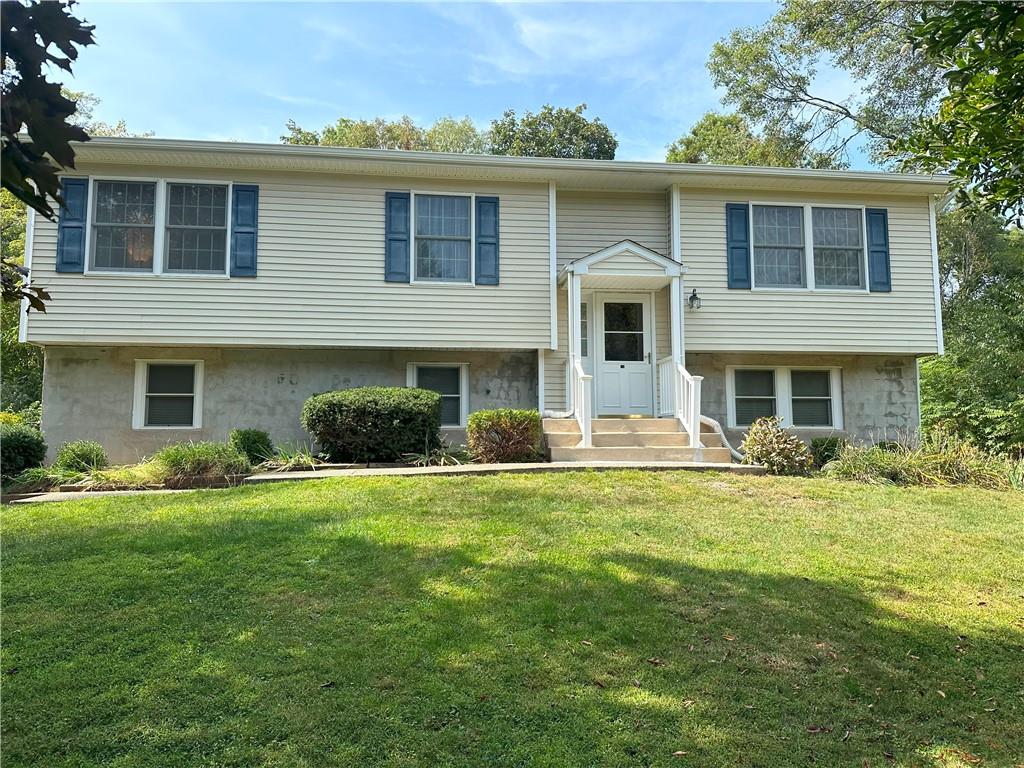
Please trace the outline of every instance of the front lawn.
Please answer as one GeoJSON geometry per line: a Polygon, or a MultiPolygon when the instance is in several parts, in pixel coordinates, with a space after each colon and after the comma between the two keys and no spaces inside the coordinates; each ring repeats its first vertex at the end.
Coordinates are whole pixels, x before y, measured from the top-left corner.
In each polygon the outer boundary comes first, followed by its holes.
{"type": "Polygon", "coordinates": [[[880,488],[836,481],[680,473],[581,473],[468,478],[376,478],[327,480],[170,495],[99,498],[2,509],[2,745],[4,766],[808,766],[1008,766],[1024,761],[1024,495],[973,490],[880,488]]]}

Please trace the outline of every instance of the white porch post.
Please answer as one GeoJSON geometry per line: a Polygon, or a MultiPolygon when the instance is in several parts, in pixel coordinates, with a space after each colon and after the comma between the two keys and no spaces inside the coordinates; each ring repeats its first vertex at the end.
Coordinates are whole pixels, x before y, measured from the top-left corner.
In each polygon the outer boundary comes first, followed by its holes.
{"type": "Polygon", "coordinates": [[[671,278],[670,290],[671,340],[671,352],[674,362],[680,365],[683,361],[683,325],[682,278],[677,276],[671,278]]]}

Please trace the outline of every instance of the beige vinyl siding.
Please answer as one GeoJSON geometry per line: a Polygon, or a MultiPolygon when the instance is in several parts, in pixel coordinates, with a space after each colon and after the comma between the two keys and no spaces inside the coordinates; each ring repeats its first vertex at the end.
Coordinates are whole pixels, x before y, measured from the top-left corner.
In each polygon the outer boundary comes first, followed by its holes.
{"type": "Polygon", "coordinates": [[[493,348],[515,349],[547,347],[550,336],[548,211],[546,184],[427,181],[400,178],[244,172],[216,176],[170,168],[126,173],[124,168],[81,167],[82,175],[182,178],[259,184],[258,277],[244,278],[91,274],[59,274],[54,271],[57,226],[38,216],[32,260],[33,279],[53,296],[46,314],[32,313],[27,339],[39,343],[105,343],[178,345],[493,348]],[[458,284],[400,284],[384,282],[384,191],[410,189],[415,191],[487,194],[500,197],[500,286],[458,284]]]}
{"type": "Polygon", "coordinates": [[[928,197],[873,197],[707,190],[680,189],[682,261],[688,270],[684,278],[685,295],[695,287],[702,299],[701,310],[684,309],[685,345],[689,351],[869,352],[927,354],[937,352],[936,317],[928,197]],[[727,288],[725,203],[752,201],[860,205],[888,209],[892,289],[891,293],[827,290],[732,290],[727,288]]]}
{"type": "Polygon", "coordinates": [[[668,224],[668,195],[664,193],[559,192],[556,199],[557,243],[558,267],[625,240],[632,240],[663,255],[670,256],[670,228],[668,224]]]}

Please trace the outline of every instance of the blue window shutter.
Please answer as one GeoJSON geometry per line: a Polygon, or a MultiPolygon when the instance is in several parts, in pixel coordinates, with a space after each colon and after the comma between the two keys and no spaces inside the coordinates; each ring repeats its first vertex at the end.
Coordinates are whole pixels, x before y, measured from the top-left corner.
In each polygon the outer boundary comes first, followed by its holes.
{"type": "Polygon", "coordinates": [[[873,292],[891,292],[891,277],[889,247],[887,209],[881,208],[868,208],[865,212],[866,219],[868,258],[869,288],[873,292]]]}
{"type": "Polygon", "coordinates": [[[476,244],[476,265],[475,282],[479,285],[497,285],[499,281],[499,202],[497,197],[476,197],[476,220],[475,224],[476,244]]]}
{"type": "Polygon", "coordinates": [[[386,192],[385,199],[385,281],[406,283],[410,282],[410,192],[386,192]]]}
{"type": "Polygon", "coordinates": [[[259,190],[258,185],[233,184],[233,191],[231,225],[231,249],[230,276],[235,277],[255,277],[257,273],[257,252],[258,198],[259,190]]]}
{"type": "Polygon", "coordinates": [[[745,203],[726,203],[727,260],[728,282],[728,289],[751,289],[751,267],[749,215],[749,206],[745,203]]]}
{"type": "Polygon", "coordinates": [[[70,273],[84,273],[85,257],[85,240],[88,203],[88,178],[64,178],[61,182],[61,192],[64,202],[59,211],[56,271],[70,273]]]}

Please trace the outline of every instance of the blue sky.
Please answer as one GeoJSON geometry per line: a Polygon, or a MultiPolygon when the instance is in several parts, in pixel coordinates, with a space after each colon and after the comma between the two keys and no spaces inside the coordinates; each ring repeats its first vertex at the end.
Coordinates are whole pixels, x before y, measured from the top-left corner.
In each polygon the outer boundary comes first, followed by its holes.
{"type": "Polygon", "coordinates": [[[314,130],[340,117],[409,116],[426,125],[443,115],[468,116],[482,127],[506,109],[535,110],[545,103],[568,107],[584,102],[612,128],[619,141],[618,159],[663,160],[666,145],[685,132],[705,111],[722,108],[704,64],[712,44],[736,27],[761,23],[775,10],[767,3],[553,4],[159,3],[123,4],[86,1],[77,6],[78,15],[96,25],[97,45],[83,50],[69,87],[94,93],[103,100],[95,117],[110,122],[125,118],[130,129],[164,137],[277,142],[289,117],[314,130]]]}

